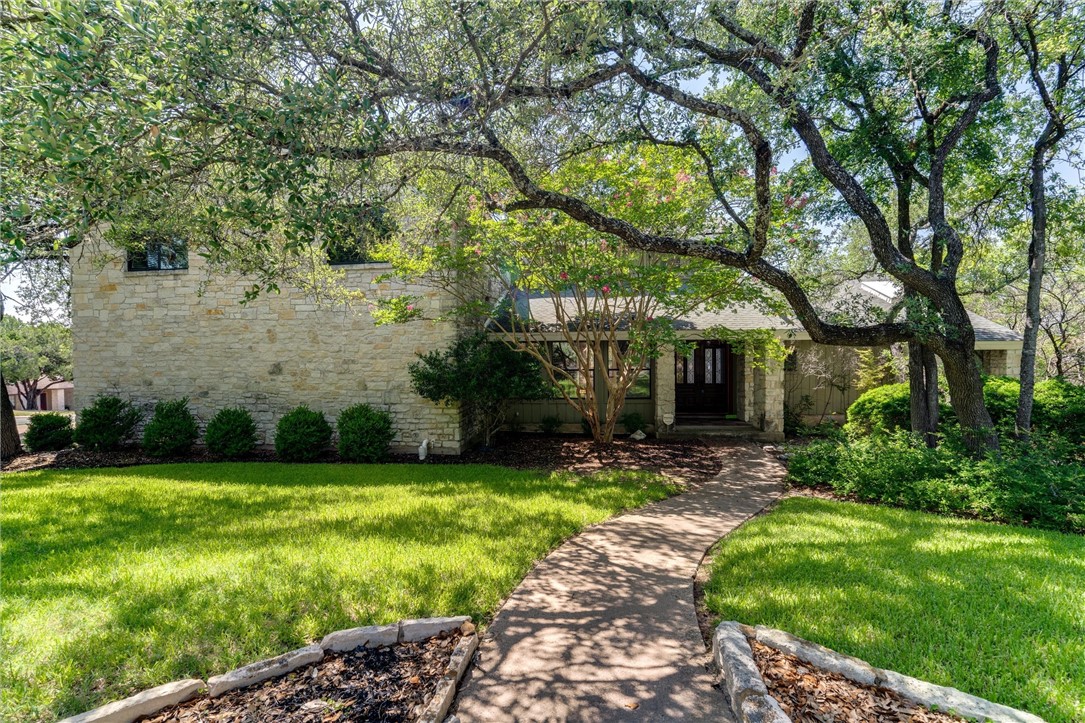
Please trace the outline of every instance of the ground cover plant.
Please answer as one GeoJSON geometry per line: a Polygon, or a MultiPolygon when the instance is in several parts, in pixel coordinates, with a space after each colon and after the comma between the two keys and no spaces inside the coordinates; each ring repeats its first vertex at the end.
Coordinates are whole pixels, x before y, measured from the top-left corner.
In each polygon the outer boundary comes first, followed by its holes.
{"type": "Polygon", "coordinates": [[[704,598],[710,611],[721,618],[779,628],[880,666],[1036,713],[1052,723],[1085,720],[1085,537],[937,516],[891,508],[795,497],[725,538],[714,556],[704,598]]]}
{"type": "Polygon", "coordinates": [[[604,471],[592,476],[514,470],[486,465],[314,465],[207,463],[85,470],[48,470],[5,475],[0,521],[3,527],[2,612],[0,719],[16,723],[54,720],[149,686],[184,677],[210,675],[301,646],[334,629],[429,615],[469,614],[479,619],[490,615],[536,561],[566,537],[625,508],[665,496],[671,488],[659,476],[642,472],[604,471]]]}
{"type": "Polygon", "coordinates": [[[1034,435],[1029,442],[1005,441],[1000,454],[979,458],[969,456],[958,439],[950,433],[937,448],[928,448],[917,435],[901,431],[848,440],[837,437],[813,441],[793,451],[788,466],[788,480],[799,485],[814,486],[827,485],[840,494],[911,509],[954,514],[1070,532],[1085,533],[1085,461],[1082,448],[1056,436],[1034,435]]]}

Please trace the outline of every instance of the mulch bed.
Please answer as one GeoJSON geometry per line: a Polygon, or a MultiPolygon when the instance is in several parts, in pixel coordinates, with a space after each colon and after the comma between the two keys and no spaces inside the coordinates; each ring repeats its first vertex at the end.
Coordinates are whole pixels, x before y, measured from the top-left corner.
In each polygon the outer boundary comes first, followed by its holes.
{"type": "Polygon", "coordinates": [[[751,640],[754,656],[770,693],[774,697],[794,723],[828,723],[832,722],[863,723],[961,723],[961,718],[929,710],[913,703],[888,690],[861,685],[842,676],[812,667],[795,657],[776,650],[757,641],[751,640]]]}
{"type": "MultiPolygon", "coordinates": [[[[529,434],[504,434],[493,447],[472,449],[459,456],[432,454],[420,463],[416,454],[393,454],[388,462],[419,464],[485,463],[521,469],[567,470],[584,473],[610,468],[651,470],[692,483],[702,482],[713,477],[722,466],[718,450],[721,443],[699,439],[642,440],[616,439],[611,446],[596,445],[589,437],[529,434]]],[[[131,466],[144,464],[218,462],[223,460],[199,448],[183,458],[157,458],[144,454],[137,446],[112,452],[99,452],[77,449],[19,455],[3,461],[2,471],[14,472],[38,469],[66,469],[131,466]]],[[[273,462],[276,458],[272,450],[258,450],[238,460],[246,462],[273,462]]],[[[326,463],[337,463],[341,461],[334,451],[329,450],[316,461],[326,463]]]]}
{"type": "Polygon", "coordinates": [[[277,678],[247,688],[235,690],[216,698],[200,697],[142,719],[146,723],[258,723],[278,721],[289,723],[346,723],[350,722],[399,723],[415,720],[417,712],[433,695],[450,659],[451,653],[460,635],[455,633],[448,637],[375,649],[359,649],[353,652],[327,654],[322,661],[277,678]]]}

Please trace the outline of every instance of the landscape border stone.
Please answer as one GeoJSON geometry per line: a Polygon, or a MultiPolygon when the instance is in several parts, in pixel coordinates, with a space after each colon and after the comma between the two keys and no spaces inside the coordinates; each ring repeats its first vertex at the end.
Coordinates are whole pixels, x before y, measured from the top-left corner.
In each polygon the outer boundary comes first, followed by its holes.
{"type": "Polygon", "coordinates": [[[921,706],[955,714],[968,719],[1001,723],[1045,723],[1038,716],[986,700],[950,687],[940,686],[895,672],[877,668],[860,659],[845,655],[780,630],[761,626],[752,627],[733,621],[726,621],[719,624],[713,637],[713,659],[724,677],[724,686],[733,710],[741,723],[788,723],[790,719],[769,695],[753,656],[750,639],[795,657],[813,666],[842,676],[859,684],[885,688],[921,706]],[[763,708],[762,689],[779,713],[763,708]],[[750,666],[756,673],[756,681],[752,680],[750,666]]]}
{"type": "Polygon", "coordinates": [[[206,683],[199,679],[186,679],[168,683],[142,691],[122,700],[114,701],[94,709],[64,719],[59,723],[130,723],[142,717],[152,714],[172,705],[184,702],[192,698],[202,689],[206,687],[206,683]]]}
{"type": "Polygon", "coordinates": [[[256,662],[211,678],[206,681],[195,679],[179,680],[141,691],[131,696],[64,719],[58,723],[129,723],[191,699],[204,689],[208,690],[209,697],[216,697],[228,691],[252,685],[290,672],[323,659],[325,651],[344,652],[360,647],[377,648],[400,643],[424,641],[459,629],[464,633],[453,651],[435,693],[422,708],[423,721],[434,723],[442,721],[455,696],[458,684],[469,666],[478,645],[478,636],[469,616],[408,619],[387,625],[361,627],[335,631],[324,636],[320,642],[268,659],[256,662]]]}

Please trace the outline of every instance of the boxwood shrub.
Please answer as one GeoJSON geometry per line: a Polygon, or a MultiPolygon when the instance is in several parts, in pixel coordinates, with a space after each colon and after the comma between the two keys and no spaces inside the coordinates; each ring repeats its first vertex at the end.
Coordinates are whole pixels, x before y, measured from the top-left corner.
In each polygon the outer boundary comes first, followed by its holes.
{"type": "Polygon", "coordinates": [[[337,420],[338,440],[338,451],[342,459],[354,462],[377,462],[385,457],[395,433],[392,424],[392,418],[388,413],[365,404],[358,404],[342,410],[337,420]]]}
{"type": "Polygon", "coordinates": [[[93,403],[81,411],[73,435],[74,442],[82,447],[100,451],[114,450],[133,437],[136,428],[144,415],[130,403],[113,396],[102,396],[95,399],[93,403]]]}
{"type": "Polygon", "coordinates": [[[56,413],[46,413],[31,416],[28,428],[24,440],[29,451],[33,452],[61,450],[71,445],[73,441],[73,432],[71,420],[69,416],[56,413]]]}
{"type": "Polygon", "coordinates": [[[186,454],[196,442],[199,433],[197,420],[188,407],[188,398],[182,398],[177,400],[160,401],[156,404],[153,416],[144,429],[143,440],[144,451],[152,456],[161,457],[172,457],[186,454]]]}
{"type": "Polygon", "coordinates": [[[282,417],[277,424],[274,443],[277,456],[282,460],[288,462],[307,462],[317,460],[329,446],[331,441],[332,430],[323,413],[311,409],[303,405],[292,410],[282,417]]]}
{"type": "Polygon", "coordinates": [[[225,408],[218,411],[210,421],[205,432],[205,443],[209,452],[231,459],[235,459],[251,452],[255,447],[257,439],[257,429],[251,414],[242,408],[225,408]]]}

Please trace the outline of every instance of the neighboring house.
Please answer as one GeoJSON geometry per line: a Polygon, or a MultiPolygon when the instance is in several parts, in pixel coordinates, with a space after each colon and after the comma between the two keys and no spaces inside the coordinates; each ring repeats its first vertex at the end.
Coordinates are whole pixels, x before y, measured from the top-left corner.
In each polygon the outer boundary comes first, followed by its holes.
{"type": "MultiPolygon", "coordinates": [[[[39,382],[37,410],[56,411],[72,409],[74,386],[71,381],[63,381],[57,382],[44,377],[39,382]]],[[[6,392],[15,410],[25,410],[24,401],[15,384],[5,384],[6,392]]]]}
{"type": "MultiPolygon", "coordinates": [[[[457,409],[434,405],[412,392],[407,367],[419,354],[447,346],[458,334],[454,323],[428,321],[377,327],[367,315],[344,309],[325,308],[288,289],[239,305],[246,285],[240,279],[207,278],[200,258],[154,249],[125,258],[115,250],[83,246],[72,259],[72,316],[74,369],[81,386],[76,408],[103,394],[116,394],[150,409],[156,400],[188,397],[196,414],[205,423],[220,408],[237,405],[252,411],[265,444],[272,441],[275,423],[287,410],[304,403],[334,418],[343,408],[363,401],[391,412],[398,449],[414,449],[425,439],[435,453],[457,454],[465,448],[468,425],[457,409]]],[[[660,433],[730,428],[773,439],[782,437],[785,396],[810,393],[786,366],[777,362],[755,363],[724,343],[705,338],[714,326],[736,330],[769,329],[800,352],[813,346],[808,335],[794,324],[747,307],[727,312],[695,313],[674,323],[697,346],[688,357],[665,352],[646,369],[626,403],[625,410],[639,412],[660,433]]],[[[1016,374],[1021,345],[1019,334],[974,315],[979,359],[989,374],[1016,374]]],[[[527,430],[536,429],[545,417],[556,417],[569,429],[580,429],[574,411],[561,399],[515,402],[513,424],[527,430]]],[[[456,304],[434,289],[381,281],[376,288],[385,293],[408,293],[421,297],[430,317],[456,304]]],[[[369,290],[388,265],[360,263],[343,265],[350,286],[369,290]]],[[[530,315],[544,324],[554,311],[548,299],[528,300],[530,315]]],[[[890,302],[883,284],[862,284],[859,290],[881,304],[890,302]]],[[[557,331],[550,341],[553,358],[573,359],[557,331]]],[[[569,370],[578,375],[592,375],[600,388],[605,369],[569,370]]],[[[844,395],[838,406],[845,408],[855,397],[844,395]]]]}

